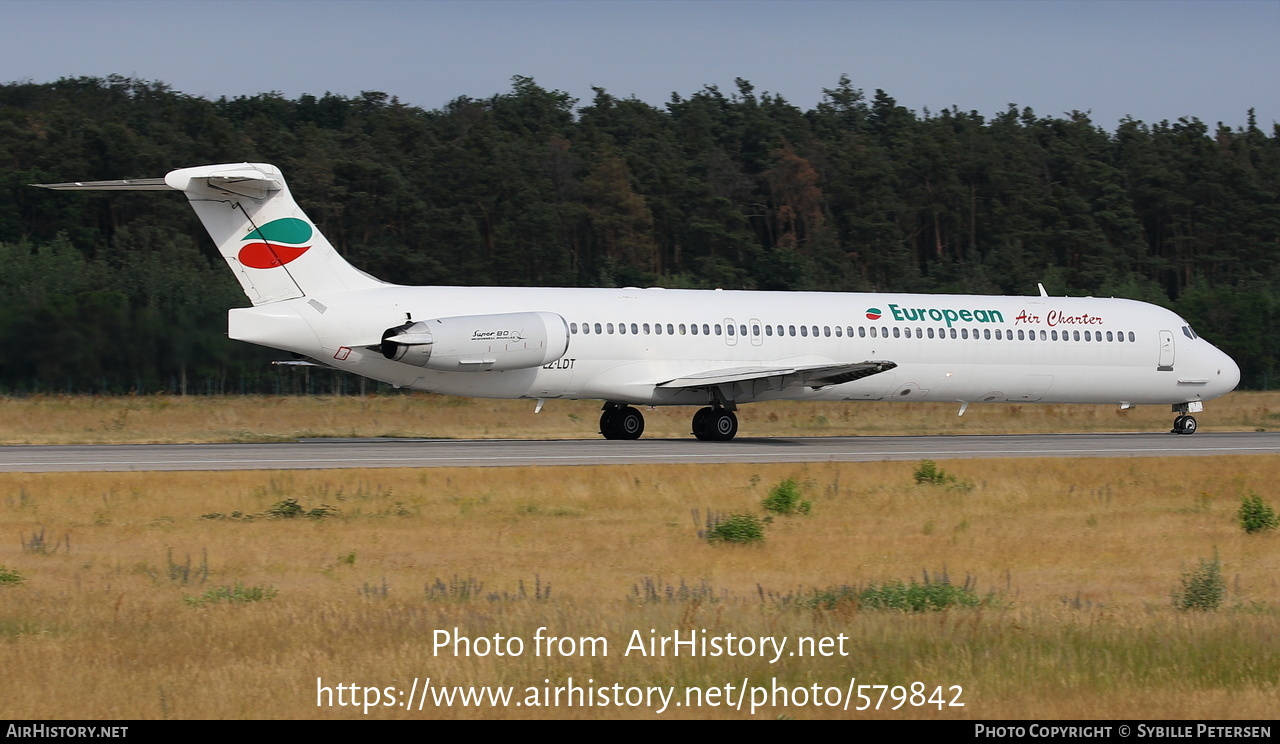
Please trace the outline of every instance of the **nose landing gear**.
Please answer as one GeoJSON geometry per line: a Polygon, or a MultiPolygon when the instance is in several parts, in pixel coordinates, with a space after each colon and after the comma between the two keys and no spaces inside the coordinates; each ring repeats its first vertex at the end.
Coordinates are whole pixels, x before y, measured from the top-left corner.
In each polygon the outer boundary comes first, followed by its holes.
{"type": "Polygon", "coordinates": [[[1197,429],[1197,423],[1195,418],[1187,414],[1203,411],[1203,402],[1199,401],[1186,402],[1188,403],[1175,404],[1171,407],[1173,412],[1179,414],[1175,419],[1171,433],[1190,435],[1195,433],[1197,429]]]}

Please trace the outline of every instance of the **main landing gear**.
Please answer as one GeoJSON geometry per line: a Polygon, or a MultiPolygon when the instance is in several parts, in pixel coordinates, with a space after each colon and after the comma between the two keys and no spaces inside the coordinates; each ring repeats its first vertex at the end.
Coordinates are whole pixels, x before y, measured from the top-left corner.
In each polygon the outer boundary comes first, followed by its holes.
{"type": "MultiPolygon", "coordinates": [[[[600,418],[600,433],[608,440],[636,440],[643,434],[645,425],[643,416],[637,408],[620,403],[606,403],[600,418]]],[[[692,420],[692,432],[697,439],[705,441],[728,441],[734,438],[738,430],[738,421],[734,412],[719,406],[708,406],[697,411],[692,420]]]]}
{"type": "Polygon", "coordinates": [[[645,424],[643,416],[639,410],[633,407],[622,404],[606,403],[600,419],[600,432],[606,439],[617,440],[636,440],[643,434],[645,424]]]}
{"type": "Polygon", "coordinates": [[[692,421],[692,432],[697,439],[704,441],[728,441],[733,439],[738,429],[738,422],[734,412],[720,407],[704,407],[695,414],[692,421]]]}

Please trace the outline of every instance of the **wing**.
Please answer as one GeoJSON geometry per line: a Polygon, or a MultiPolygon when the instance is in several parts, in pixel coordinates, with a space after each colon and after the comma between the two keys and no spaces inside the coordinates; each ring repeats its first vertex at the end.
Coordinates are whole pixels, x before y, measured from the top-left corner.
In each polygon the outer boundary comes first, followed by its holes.
{"type": "Polygon", "coordinates": [[[779,367],[743,367],[715,370],[689,375],[659,383],[656,387],[671,390],[705,388],[728,384],[760,381],[769,383],[768,388],[779,389],[794,386],[806,386],[814,389],[853,381],[896,368],[896,362],[881,360],[869,360],[856,363],[779,367]]]}

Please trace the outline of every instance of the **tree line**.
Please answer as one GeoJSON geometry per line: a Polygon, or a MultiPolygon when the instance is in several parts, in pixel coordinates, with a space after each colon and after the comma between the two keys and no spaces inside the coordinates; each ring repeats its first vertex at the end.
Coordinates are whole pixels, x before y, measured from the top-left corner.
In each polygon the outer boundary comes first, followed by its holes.
{"type": "Polygon", "coordinates": [[[0,85],[0,284],[6,300],[0,307],[0,389],[161,390],[190,377],[219,380],[219,391],[261,385],[269,353],[225,339],[225,309],[248,303],[183,199],[155,194],[49,193],[29,183],[159,176],[175,168],[217,162],[261,161],[280,165],[302,207],[352,263],[380,278],[405,284],[719,287],[764,289],[1032,294],[1039,281],[1053,294],[1130,297],[1171,307],[1241,363],[1244,386],[1268,388],[1276,377],[1280,344],[1280,126],[1211,127],[1193,117],[1150,124],[1126,118],[1109,131],[1079,111],[1048,118],[1014,105],[992,116],[956,109],[910,111],[882,90],[869,97],[844,76],[808,111],[739,79],[731,92],[710,86],[657,106],[597,89],[586,103],[517,75],[509,91],[484,98],[461,97],[434,111],[410,106],[383,92],[286,98],[275,93],[209,100],[175,91],[163,83],[115,76],[0,85]]]}

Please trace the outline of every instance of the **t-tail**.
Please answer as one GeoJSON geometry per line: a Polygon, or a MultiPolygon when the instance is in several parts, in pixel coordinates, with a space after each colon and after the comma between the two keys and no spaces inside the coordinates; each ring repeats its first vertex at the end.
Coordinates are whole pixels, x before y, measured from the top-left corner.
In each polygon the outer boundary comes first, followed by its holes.
{"type": "Polygon", "coordinates": [[[36,185],[46,188],[64,190],[176,190],[184,193],[254,306],[295,298],[382,286],[382,282],[358,270],[345,261],[296,204],[278,168],[261,162],[202,166],[175,170],[160,178],[36,185]]]}

